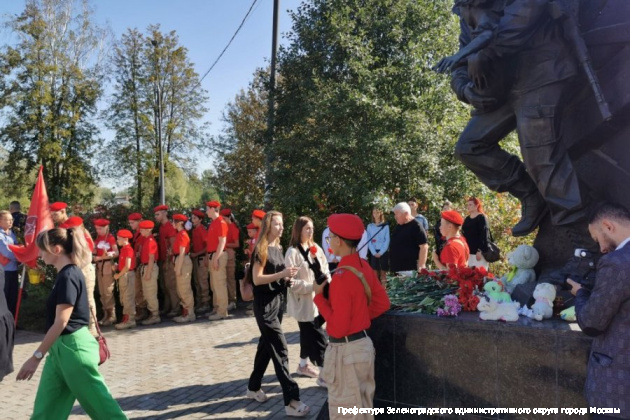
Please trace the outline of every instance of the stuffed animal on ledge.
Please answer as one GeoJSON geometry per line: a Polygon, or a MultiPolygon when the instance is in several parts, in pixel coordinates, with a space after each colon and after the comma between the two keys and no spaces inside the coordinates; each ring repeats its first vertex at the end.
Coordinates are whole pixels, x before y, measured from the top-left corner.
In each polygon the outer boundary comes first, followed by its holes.
{"type": "Polygon", "coordinates": [[[513,322],[518,320],[519,318],[518,310],[520,305],[516,302],[499,302],[493,298],[486,295],[481,297],[481,298],[476,308],[480,311],[479,319],[486,320],[498,320],[508,322],[513,322]]]}
{"type": "Polygon", "coordinates": [[[525,306],[518,311],[519,314],[539,321],[550,318],[553,314],[553,305],[556,295],[556,287],[549,283],[541,283],[536,286],[533,295],[534,299],[536,300],[530,309],[525,306]]]}
{"type": "Polygon", "coordinates": [[[484,286],[484,290],[487,295],[492,298],[498,302],[512,302],[510,294],[503,291],[502,285],[494,281],[488,281],[484,286]]]}
{"type": "Polygon", "coordinates": [[[536,276],[534,268],[540,258],[538,252],[534,247],[526,245],[520,245],[514,250],[507,254],[508,263],[512,267],[511,271],[501,277],[500,281],[503,285],[505,290],[511,294],[517,285],[531,282],[536,280],[536,276]]]}

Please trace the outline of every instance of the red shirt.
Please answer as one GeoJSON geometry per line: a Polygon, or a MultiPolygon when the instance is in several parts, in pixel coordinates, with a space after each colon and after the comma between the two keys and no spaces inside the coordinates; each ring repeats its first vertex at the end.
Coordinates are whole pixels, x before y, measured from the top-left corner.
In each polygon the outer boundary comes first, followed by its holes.
{"type": "Polygon", "coordinates": [[[206,239],[207,233],[205,227],[201,222],[195,227],[193,228],[192,233],[192,253],[199,253],[205,251],[206,247],[206,239]]]}
{"type": "Polygon", "coordinates": [[[210,225],[207,230],[206,251],[210,253],[216,251],[218,247],[220,237],[227,237],[229,228],[222,216],[218,216],[210,225]]]}
{"type": "Polygon", "coordinates": [[[454,265],[458,267],[467,267],[470,252],[467,243],[463,237],[451,237],[446,243],[440,254],[440,262],[447,266],[454,265]]]}
{"type": "Polygon", "coordinates": [[[171,223],[167,222],[160,225],[159,230],[159,261],[166,261],[167,251],[170,247],[170,238],[175,237],[177,232],[171,223]]]}
{"type": "Polygon", "coordinates": [[[148,264],[150,255],[154,255],[154,262],[157,262],[158,251],[158,247],[157,243],[153,237],[149,236],[150,237],[143,237],[142,245],[141,249],[140,258],[140,262],[143,264],[148,264]]]}
{"type": "MultiPolygon", "coordinates": [[[[226,243],[226,247],[227,245],[228,244],[238,244],[239,242],[240,232],[237,225],[234,223],[230,223],[228,226],[228,233],[226,243]]],[[[234,250],[236,249],[234,248],[230,248],[234,250]]]]}
{"type": "Polygon", "coordinates": [[[97,236],[95,243],[96,256],[104,256],[107,252],[111,252],[115,251],[116,247],[116,240],[112,234],[108,234],[105,236],[97,236]]]}
{"type": "Polygon", "coordinates": [[[118,271],[120,272],[125,267],[127,258],[131,258],[130,270],[134,270],[136,266],[136,262],[134,251],[130,244],[127,244],[120,249],[119,257],[118,262],[118,271]]]}
{"type": "Polygon", "coordinates": [[[357,333],[370,327],[372,320],[390,308],[390,302],[385,290],[372,269],[367,262],[361,259],[358,253],[342,257],[338,267],[351,266],[362,272],[371,290],[371,302],[368,306],[366,293],[361,280],[351,271],[338,268],[331,280],[329,292],[329,299],[324,298],[322,293],[315,295],[314,302],[322,315],[326,319],[327,331],[330,337],[340,338],[357,333]]]}
{"type": "Polygon", "coordinates": [[[188,234],[185,229],[183,229],[177,233],[175,241],[173,247],[173,252],[174,256],[178,256],[180,253],[180,249],[182,246],[185,247],[185,254],[188,254],[190,250],[190,238],[188,234]]]}

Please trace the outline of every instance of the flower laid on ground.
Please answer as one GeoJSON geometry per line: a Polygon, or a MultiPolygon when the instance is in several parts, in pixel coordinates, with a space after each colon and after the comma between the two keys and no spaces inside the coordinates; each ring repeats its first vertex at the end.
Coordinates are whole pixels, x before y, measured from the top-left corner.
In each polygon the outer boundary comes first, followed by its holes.
{"type": "Polygon", "coordinates": [[[414,277],[402,277],[398,276],[388,277],[387,290],[393,308],[401,311],[434,314],[442,316],[456,316],[461,310],[468,311],[475,311],[479,300],[479,295],[484,283],[495,277],[483,267],[465,268],[458,268],[452,267],[448,270],[440,271],[429,271],[425,269],[414,277]]]}
{"type": "Polygon", "coordinates": [[[457,316],[461,310],[462,306],[459,302],[457,295],[446,295],[442,300],[444,306],[442,309],[441,307],[437,309],[437,315],[442,317],[457,316]]]}

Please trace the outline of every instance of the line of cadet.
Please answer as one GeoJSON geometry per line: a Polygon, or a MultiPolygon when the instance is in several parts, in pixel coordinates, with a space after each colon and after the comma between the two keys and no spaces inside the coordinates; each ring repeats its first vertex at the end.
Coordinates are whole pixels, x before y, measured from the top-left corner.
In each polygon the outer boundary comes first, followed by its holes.
{"type": "MultiPolygon", "coordinates": [[[[94,288],[98,286],[103,315],[98,324],[122,330],[135,327],[137,322],[148,325],[160,323],[163,315],[179,323],[195,321],[197,315],[206,314],[211,321],[225,319],[236,306],[235,251],[240,247],[239,230],[230,209],[222,209],[219,201],[208,201],[206,205],[206,211],[192,210],[190,221],[185,214],[175,214],[169,219],[167,205],[161,205],[154,208],[154,220],[145,219],[141,213],[128,214],[129,229],[119,229],[114,236],[110,229],[110,221],[104,218],[93,220],[97,237],[93,239],[78,216],[68,217],[66,203],[56,202],[50,205],[51,216],[56,225],[61,228],[82,227],[93,255],[93,262],[81,268],[85,277],[90,306],[96,310],[94,288]],[[114,282],[118,282],[123,318],[118,322],[115,309],[114,282]],[[207,228],[203,223],[206,216],[212,221],[207,228]],[[161,306],[158,300],[158,291],[162,292],[161,306]],[[153,234],[157,224],[158,234],[153,234]]],[[[249,239],[246,254],[253,248],[265,212],[255,209],[252,214],[252,223],[247,226],[249,239]]],[[[93,319],[89,327],[92,334],[97,335],[93,319]]]]}

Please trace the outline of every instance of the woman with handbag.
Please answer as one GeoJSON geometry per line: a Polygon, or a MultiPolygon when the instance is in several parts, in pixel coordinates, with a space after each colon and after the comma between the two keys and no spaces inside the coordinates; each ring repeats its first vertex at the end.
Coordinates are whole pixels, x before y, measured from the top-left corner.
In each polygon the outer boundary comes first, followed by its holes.
{"type": "Polygon", "coordinates": [[[297,218],[294,223],[289,247],[285,255],[285,267],[298,267],[298,272],[292,280],[287,296],[287,313],[298,322],[300,333],[300,360],[296,374],[317,379],[317,385],[325,388],[325,383],[320,377],[320,370],[308,363],[309,358],[314,365],[321,368],[324,363],[324,354],[328,343],[325,332],[321,327],[321,322],[314,322],[319,314],[313,300],[314,296],[313,287],[316,278],[330,275],[326,257],[323,250],[313,241],[314,226],[310,218],[304,216],[297,218]]]}
{"type": "Polygon", "coordinates": [[[261,333],[254,361],[254,367],[249,380],[246,397],[262,402],[267,401],[267,396],[261,388],[262,379],[270,361],[272,362],[283,392],[284,403],[287,416],[303,417],[309,414],[310,408],[300,401],[298,384],[290,377],[288,362],[288,349],[286,340],[281,327],[286,289],[291,285],[291,280],[298,271],[298,267],[286,267],[280,241],[283,230],[283,219],[282,214],[276,211],[270,211],[264,216],[260,234],[253,252],[252,278],[254,286],[254,313],[258,327],[261,333]]]}
{"type": "Polygon", "coordinates": [[[123,419],[127,418],[109,391],[98,369],[99,359],[99,344],[87,329],[90,313],[84,277],[79,267],[92,257],[82,232],[75,228],[66,229],[55,228],[39,234],[35,240],[44,263],[55,266],[58,273],[52,290],[46,305],[48,331],[33,355],[24,363],[17,376],[17,380],[31,380],[45,354],[48,353],[36,395],[33,413],[31,419],[60,419],[68,418],[76,399],[91,419],[123,419]]]}
{"type": "Polygon", "coordinates": [[[467,199],[466,207],[469,214],[464,221],[462,228],[462,232],[469,247],[470,252],[468,264],[469,267],[483,267],[487,270],[489,266],[489,262],[484,258],[483,253],[488,251],[490,234],[489,223],[487,218],[483,210],[483,204],[477,197],[471,197],[467,199]]]}

